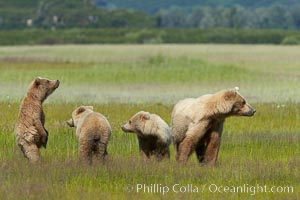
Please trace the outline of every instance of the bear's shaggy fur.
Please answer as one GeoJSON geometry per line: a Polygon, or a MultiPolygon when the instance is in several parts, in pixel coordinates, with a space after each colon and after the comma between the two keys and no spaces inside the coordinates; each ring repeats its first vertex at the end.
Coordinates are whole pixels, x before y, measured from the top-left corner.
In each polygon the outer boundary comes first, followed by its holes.
{"type": "Polygon", "coordinates": [[[169,146],[171,142],[170,128],[165,121],[161,119],[158,115],[154,114],[150,114],[149,112],[140,111],[133,116],[130,120],[121,127],[124,132],[129,132],[136,133],[138,139],[140,152],[143,160],[149,160],[153,155],[157,161],[161,161],[162,159],[170,157],[169,146]]]}
{"type": "Polygon", "coordinates": [[[102,162],[107,154],[107,147],[110,137],[112,130],[110,125],[107,119],[101,114],[93,111],[93,106],[81,106],[77,108],[72,112],[72,118],[66,122],[71,127],[76,127],[76,135],[79,140],[79,158],[83,163],[91,164],[93,159],[93,154],[97,160],[102,162]]]}
{"type": "Polygon", "coordinates": [[[214,94],[205,95],[198,98],[191,98],[180,101],[174,107],[172,114],[172,126],[171,124],[172,132],[172,137],[176,153],[176,160],[179,162],[185,163],[194,150],[196,151],[197,157],[200,163],[205,163],[209,165],[215,164],[218,154],[223,127],[226,118],[230,116],[254,116],[255,111],[238,92],[238,87],[234,88],[235,89],[224,90],[214,94]]]}
{"type": "Polygon", "coordinates": [[[58,88],[59,84],[59,80],[51,80],[44,78],[37,77],[31,84],[21,104],[17,123],[15,128],[16,140],[17,143],[26,158],[31,162],[36,162],[40,160],[40,156],[39,149],[42,146],[46,148],[48,137],[48,131],[44,128],[45,119],[45,115],[42,108],[42,104],[46,99],[54,90],[58,88]]]}

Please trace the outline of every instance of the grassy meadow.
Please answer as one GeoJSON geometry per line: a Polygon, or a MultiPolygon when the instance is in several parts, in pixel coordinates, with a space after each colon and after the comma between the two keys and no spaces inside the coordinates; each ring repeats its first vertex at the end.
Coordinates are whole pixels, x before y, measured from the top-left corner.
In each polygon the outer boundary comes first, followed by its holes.
{"type": "Polygon", "coordinates": [[[300,46],[246,45],[65,45],[63,46],[28,46],[0,47],[0,191],[0,199],[188,199],[300,199],[300,46]],[[171,144],[171,160],[159,163],[153,162],[142,163],[139,158],[138,145],[134,134],[124,134],[119,127],[138,111],[143,110],[158,114],[169,124],[173,105],[182,98],[199,96],[239,85],[241,93],[257,111],[254,117],[233,117],[228,119],[225,124],[218,161],[216,167],[199,166],[194,155],[186,165],[180,165],[175,162],[173,146],[171,144]],[[37,165],[28,164],[21,154],[19,149],[16,145],[13,131],[20,103],[30,83],[37,76],[61,80],[61,86],[45,101],[46,127],[49,133],[47,149],[41,149],[42,163],[37,165]],[[103,113],[112,125],[113,131],[108,148],[109,158],[107,162],[100,165],[84,166],[78,163],[78,143],[74,129],[67,127],[65,121],[71,117],[71,113],[78,105],[94,105],[94,110],[103,113]],[[151,191],[137,190],[137,184],[145,184],[149,186],[159,184],[160,188],[167,187],[171,190],[166,193],[151,191]],[[232,187],[247,186],[248,192],[235,192],[213,191],[216,184],[221,189],[227,186],[232,187]],[[173,191],[172,188],[176,183],[183,187],[182,192],[173,191]],[[266,192],[253,188],[259,185],[268,187],[266,192]],[[197,191],[183,191],[192,185],[197,191]],[[271,186],[276,186],[278,191],[270,192],[271,186]]]}

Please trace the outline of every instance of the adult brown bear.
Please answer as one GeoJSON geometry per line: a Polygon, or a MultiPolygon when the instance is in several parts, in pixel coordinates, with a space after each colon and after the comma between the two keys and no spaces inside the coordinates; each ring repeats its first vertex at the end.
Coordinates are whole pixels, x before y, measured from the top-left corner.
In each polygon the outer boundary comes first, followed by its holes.
{"type": "Polygon", "coordinates": [[[230,116],[253,116],[256,111],[246,102],[245,98],[240,95],[238,91],[238,86],[237,88],[222,91],[212,94],[205,95],[198,98],[189,98],[178,102],[175,106],[172,113],[171,132],[176,154],[176,160],[179,162],[185,163],[193,152],[196,151],[197,157],[200,163],[205,163],[211,165],[215,164],[218,154],[223,127],[226,118],[230,116]]]}

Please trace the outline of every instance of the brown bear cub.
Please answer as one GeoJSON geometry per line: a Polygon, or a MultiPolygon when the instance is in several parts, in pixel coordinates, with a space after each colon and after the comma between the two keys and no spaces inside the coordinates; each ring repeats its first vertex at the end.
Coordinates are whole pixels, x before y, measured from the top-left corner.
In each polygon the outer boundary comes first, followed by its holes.
{"type": "Polygon", "coordinates": [[[59,80],[51,80],[44,78],[37,77],[31,84],[21,104],[17,123],[15,128],[16,140],[17,143],[26,158],[31,162],[36,162],[40,160],[40,156],[39,149],[42,146],[46,148],[48,137],[48,131],[44,128],[45,119],[45,115],[43,111],[42,104],[50,94],[54,92],[58,88],[59,84],[59,80]]]}
{"type": "Polygon", "coordinates": [[[87,164],[92,164],[93,156],[94,154],[95,159],[102,162],[107,154],[107,147],[110,137],[112,130],[110,125],[107,119],[101,114],[93,111],[93,106],[81,106],[77,108],[72,112],[72,118],[66,122],[71,127],[76,127],[76,135],[79,140],[79,159],[83,162],[87,164]]]}
{"type": "Polygon", "coordinates": [[[232,116],[253,116],[256,111],[254,110],[238,92],[239,88],[237,87],[233,89],[224,90],[214,94],[205,95],[198,98],[191,98],[180,101],[174,107],[172,114],[172,136],[176,153],[176,160],[180,162],[185,163],[190,155],[191,155],[194,150],[200,163],[205,163],[212,166],[217,160],[224,123],[226,118],[232,116]]]}
{"type": "Polygon", "coordinates": [[[165,121],[161,119],[158,115],[152,114],[148,112],[140,111],[133,116],[130,120],[121,127],[124,132],[136,133],[139,145],[139,147],[143,160],[149,160],[153,155],[157,161],[161,161],[162,159],[170,157],[169,146],[171,142],[170,128],[165,121]]]}

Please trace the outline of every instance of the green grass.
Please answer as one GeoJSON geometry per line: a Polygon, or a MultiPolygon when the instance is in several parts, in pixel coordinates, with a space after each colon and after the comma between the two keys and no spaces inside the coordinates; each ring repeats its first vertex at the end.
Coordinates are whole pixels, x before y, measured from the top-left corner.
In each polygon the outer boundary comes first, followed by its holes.
{"type": "MultiPolygon", "coordinates": [[[[298,197],[299,179],[300,149],[299,145],[300,139],[299,133],[300,129],[296,122],[299,118],[299,104],[289,104],[283,109],[275,107],[269,104],[253,106],[259,111],[254,118],[231,118],[226,122],[223,139],[217,166],[213,168],[198,166],[194,155],[186,166],[180,166],[175,162],[173,148],[171,147],[172,158],[170,162],[157,163],[143,163],[139,161],[138,146],[135,136],[131,134],[126,135],[120,129],[120,125],[133,114],[140,110],[146,110],[154,113],[158,113],[169,123],[172,106],[167,106],[160,104],[99,104],[95,106],[95,110],[99,111],[108,117],[113,129],[112,135],[108,150],[111,159],[104,165],[88,167],[79,165],[77,161],[77,142],[74,129],[68,128],[65,122],[76,105],[69,104],[65,105],[56,104],[46,105],[45,110],[47,117],[46,126],[49,130],[50,134],[47,150],[42,149],[43,164],[36,166],[27,165],[14,142],[13,127],[18,105],[13,103],[10,107],[2,103],[1,110],[8,115],[1,115],[1,127],[3,132],[0,136],[0,144],[1,148],[0,157],[1,181],[0,194],[11,199],[20,198],[23,190],[27,191],[29,198],[35,199],[41,197],[48,199],[56,198],[71,199],[82,195],[91,198],[95,198],[99,195],[112,195],[112,197],[131,198],[144,198],[149,199],[158,198],[161,194],[150,194],[133,192],[129,193],[123,190],[128,185],[134,185],[140,183],[150,184],[159,183],[163,185],[171,186],[177,183],[181,185],[192,184],[200,188],[206,184],[231,185],[236,186],[247,184],[255,186],[256,184],[272,186],[293,186],[295,191],[289,194],[285,193],[281,196],[294,198],[298,197]]],[[[207,190],[203,193],[188,193],[176,195],[170,192],[165,197],[179,199],[183,197],[188,198],[194,198],[200,195],[206,198],[223,198],[225,194],[212,194],[207,190]]],[[[251,198],[251,194],[228,194],[224,198],[251,198]]],[[[278,194],[258,194],[254,198],[276,198],[278,194]]]]}
{"type": "Polygon", "coordinates": [[[300,100],[294,97],[300,95],[299,80],[300,47],[290,46],[222,45],[105,45],[78,45],[67,45],[65,46],[36,46],[0,47],[0,81],[2,79],[0,100],[20,100],[26,91],[29,83],[36,76],[42,76],[62,80],[62,85],[50,101],[80,102],[105,103],[113,102],[132,103],[139,103],[156,101],[169,104],[173,104],[180,99],[190,96],[197,96],[218,91],[225,88],[240,87],[242,93],[252,102],[269,102],[280,103],[288,101],[296,102],[300,100]],[[69,93],[73,98],[66,98],[65,93],[69,93]]]}
{"type": "Polygon", "coordinates": [[[255,46],[230,46],[208,45],[202,46],[188,45],[136,46],[101,46],[0,47],[0,199],[182,199],[299,199],[300,161],[300,134],[299,74],[299,47],[255,46]],[[240,86],[241,92],[257,111],[254,117],[233,117],[226,120],[218,162],[215,167],[199,166],[194,154],[186,166],[175,163],[173,146],[170,146],[172,160],[160,163],[151,162],[147,163],[140,162],[137,141],[133,134],[124,134],[119,127],[136,112],[143,110],[158,114],[169,124],[173,105],[182,98],[210,93],[236,85],[240,86]],[[46,127],[49,131],[49,139],[47,149],[41,149],[42,163],[38,165],[31,165],[26,162],[15,143],[13,131],[17,116],[20,102],[31,80],[38,75],[61,80],[61,86],[49,97],[44,106],[46,117],[46,127]],[[108,146],[109,160],[103,165],[84,166],[78,163],[78,143],[74,129],[67,127],[65,121],[69,119],[74,108],[83,104],[92,104],[95,110],[104,114],[111,123],[113,130],[112,136],[108,146]],[[212,183],[221,186],[249,186],[266,185],[269,189],[273,186],[293,186],[293,192],[274,193],[270,192],[244,193],[211,193],[208,188],[212,183]],[[160,193],[128,192],[126,188],[140,184],[156,184],[171,187],[175,184],[186,185],[191,184],[199,189],[198,193],[176,193],[171,191],[164,195],[160,193]]]}

